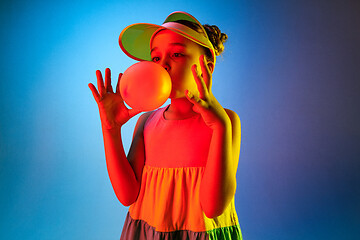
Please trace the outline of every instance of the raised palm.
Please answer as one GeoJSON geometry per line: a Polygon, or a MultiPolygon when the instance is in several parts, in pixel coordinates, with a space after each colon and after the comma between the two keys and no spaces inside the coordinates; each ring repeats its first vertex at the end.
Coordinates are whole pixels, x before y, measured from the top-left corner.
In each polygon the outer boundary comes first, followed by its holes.
{"type": "Polygon", "coordinates": [[[128,109],[125,105],[123,100],[121,96],[119,87],[122,74],[119,75],[115,94],[111,85],[111,73],[109,68],[106,68],[105,73],[105,85],[101,73],[99,70],[96,71],[98,90],[96,88],[92,83],[87,84],[91,90],[93,94],[94,98],[98,105],[100,114],[101,122],[104,128],[109,129],[120,127],[124,124],[131,118],[141,111],[133,109],[128,109]]]}

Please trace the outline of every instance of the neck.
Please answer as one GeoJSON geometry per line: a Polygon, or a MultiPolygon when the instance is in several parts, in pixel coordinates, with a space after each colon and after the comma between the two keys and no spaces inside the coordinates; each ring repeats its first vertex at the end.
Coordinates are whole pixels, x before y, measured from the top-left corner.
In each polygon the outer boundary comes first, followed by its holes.
{"type": "Polygon", "coordinates": [[[185,98],[181,98],[171,99],[171,103],[169,107],[165,112],[165,118],[171,120],[177,120],[189,118],[193,116],[198,113],[193,111],[193,105],[189,100],[184,97],[185,98]]]}

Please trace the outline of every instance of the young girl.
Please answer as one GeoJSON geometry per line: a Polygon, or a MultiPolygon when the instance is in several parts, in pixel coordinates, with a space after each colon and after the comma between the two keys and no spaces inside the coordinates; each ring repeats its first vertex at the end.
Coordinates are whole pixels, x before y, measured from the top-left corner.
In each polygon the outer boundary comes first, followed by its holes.
{"type": "Polygon", "coordinates": [[[120,239],[243,239],[234,205],[234,197],[236,186],[236,174],[240,149],[240,120],[236,113],[221,106],[211,91],[212,79],[216,58],[223,50],[223,42],[228,38],[216,26],[202,25],[190,14],[183,12],[174,12],[168,16],[163,25],[143,24],[133,24],[124,29],[120,35],[119,42],[122,49],[132,59],[152,61],[159,64],[167,70],[172,80],[171,105],[141,115],[136,125],[131,146],[127,157],[124,151],[121,138],[121,128],[128,120],[139,112],[125,106],[119,90],[120,73],[115,94],[112,89],[109,69],[105,69],[105,85],[100,71],[95,72],[97,76],[98,92],[93,84],[89,84],[99,108],[103,132],[107,167],[111,182],[117,198],[124,206],[130,206],[120,239]]]}

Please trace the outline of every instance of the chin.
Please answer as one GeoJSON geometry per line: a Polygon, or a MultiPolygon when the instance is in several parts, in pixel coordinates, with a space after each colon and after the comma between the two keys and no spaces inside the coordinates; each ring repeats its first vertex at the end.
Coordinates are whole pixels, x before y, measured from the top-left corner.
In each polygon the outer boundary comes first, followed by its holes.
{"type": "Polygon", "coordinates": [[[183,98],[185,97],[185,93],[184,91],[172,90],[170,94],[169,99],[174,99],[183,98]]]}

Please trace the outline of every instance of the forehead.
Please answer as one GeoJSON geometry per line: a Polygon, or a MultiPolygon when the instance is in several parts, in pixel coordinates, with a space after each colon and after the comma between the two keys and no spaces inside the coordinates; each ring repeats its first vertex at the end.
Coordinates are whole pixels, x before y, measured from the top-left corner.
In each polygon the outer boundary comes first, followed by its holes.
{"type": "Polygon", "coordinates": [[[183,44],[187,47],[192,47],[197,46],[199,45],[190,40],[170,30],[165,29],[158,32],[154,37],[152,41],[151,48],[162,46],[165,46],[174,43],[179,43],[183,44]]]}

